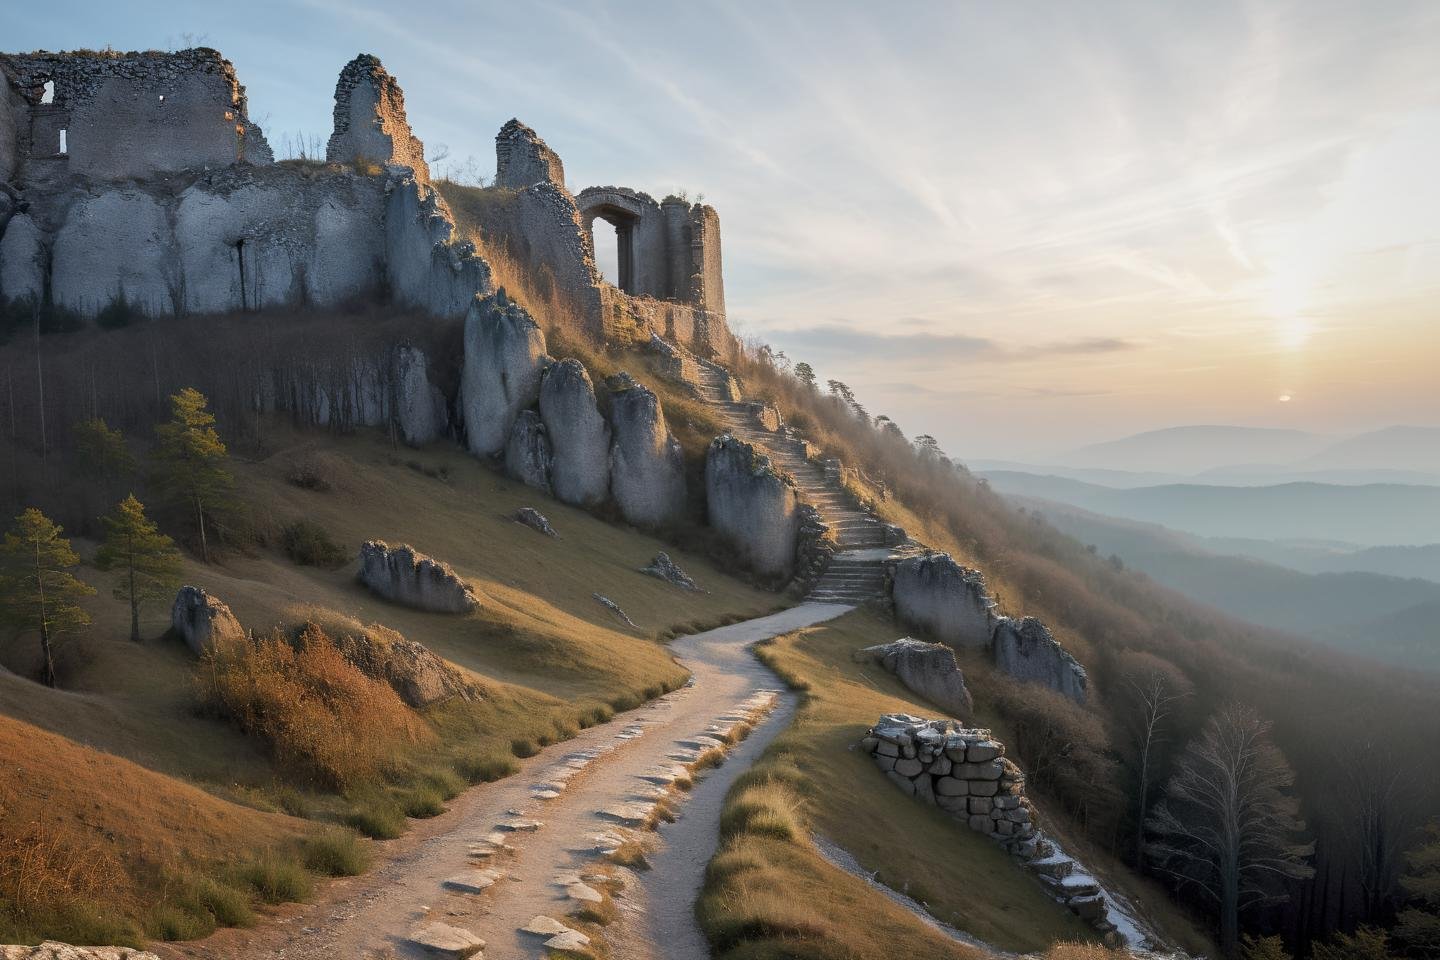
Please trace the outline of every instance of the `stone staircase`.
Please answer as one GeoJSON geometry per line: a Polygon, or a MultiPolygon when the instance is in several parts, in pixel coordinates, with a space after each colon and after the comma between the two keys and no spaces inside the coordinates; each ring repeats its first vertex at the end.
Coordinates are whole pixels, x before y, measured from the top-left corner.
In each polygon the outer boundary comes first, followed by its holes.
{"type": "Polygon", "coordinates": [[[872,515],[851,505],[838,477],[828,474],[822,465],[806,457],[804,441],[788,435],[785,430],[771,431],[762,427],[753,405],[735,399],[731,380],[723,369],[702,363],[697,393],[713,408],[728,431],[764,452],[778,469],[792,477],[803,500],[814,506],[835,536],[837,552],[808,595],[808,601],[859,604],[884,595],[884,560],[890,555],[885,524],[872,515]]]}

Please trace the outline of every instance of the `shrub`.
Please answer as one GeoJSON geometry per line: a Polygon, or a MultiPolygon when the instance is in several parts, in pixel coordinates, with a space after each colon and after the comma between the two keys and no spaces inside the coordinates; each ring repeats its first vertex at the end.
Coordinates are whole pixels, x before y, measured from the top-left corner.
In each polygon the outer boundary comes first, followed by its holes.
{"type": "Polygon", "coordinates": [[[402,805],[405,814],[410,817],[421,819],[437,816],[445,811],[445,799],[439,790],[432,786],[422,786],[411,791],[405,796],[402,805]]]}
{"type": "Polygon", "coordinates": [[[238,879],[250,885],[265,903],[275,904],[308,900],[313,891],[313,882],[309,874],[300,863],[270,853],[237,868],[234,874],[238,879]]]}
{"type": "Polygon", "coordinates": [[[358,803],[345,818],[345,822],[365,836],[380,840],[393,839],[400,836],[406,829],[405,813],[399,805],[388,799],[376,796],[366,798],[358,803]]]}
{"type": "Polygon", "coordinates": [[[292,561],[300,565],[333,569],[349,562],[350,554],[333,540],[326,529],[313,521],[302,519],[286,525],[281,532],[281,542],[283,550],[292,561]]]}
{"type": "Polygon", "coordinates": [[[190,876],[183,879],[183,893],[174,898],[187,914],[198,917],[207,912],[219,926],[247,926],[253,923],[255,918],[246,892],[207,876],[190,876]]]}
{"type": "Polygon", "coordinates": [[[405,705],[389,685],[366,676],[345,659],[319,627],[309,624],[293,644],[279,634],[210,653],[201,672],[201,696],[248,731],[265,739],[281,761],[303,769],[333,787],[343,788],[372,778],[395,765],[404,749],[434,737],[429,727],[405,705]]]}
{"type": "Polygon", "coordinates": [[[456,761],[456,769],[469,783],[487,783],[502,779],[518,772],[519,766],[512,757],[495,753],[488,753],[474,756],[464,757],[456,761]]]}
{"type": "Polygon", "coordinates": [[[511,741],[511,749],[515,756],[521,758],[526,758],[534,756],[540,752],[540,746],[533,740],[526,738],[517,738],[511,741]]]}
{"type": "Polygon", "coordinates": [[[778,784],[771,784],[748,786],[740,790],[729,799],[722,814],[720,828],[722,837],[729,837],[739,833],[769,837],[792,842],[802,835],[795,800],[788,790],[778,784]]]}
{"type": "Polygon", "coordinates": [[[168,903],[159,905],[152,909],[146,927],[149,934],[155,939],[163,941],[173,941],[197,939],[211,933],[215,928],[215,923],[210,916],[189,912],[177,906],[168,903]]]}
{"type": "Polygon", "coordinates": [[[328,876],[353,876],[365,872],[371,861],[371,851],[353,831],[337,827],[307,839],[302,847],[304,865],[311,871],[328,876]]]}

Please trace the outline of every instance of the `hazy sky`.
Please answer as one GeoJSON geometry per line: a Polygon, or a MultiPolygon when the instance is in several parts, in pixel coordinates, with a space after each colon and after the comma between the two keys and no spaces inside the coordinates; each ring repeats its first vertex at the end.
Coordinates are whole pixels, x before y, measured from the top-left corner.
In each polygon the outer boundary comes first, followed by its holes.
{"type": "Polygon", "coordinates": [[[753,2],[375,3],[338,0],[226,3],[54,0],[8,7],[0,48],[181,47],[188,33],[232,58],[272,144],[329,134],[335,74],[358,51],[377,53],[404,86],[411,123],[430,149],[448,144],[452,167],[473,156],[479,172],[493,174],[493,134],[512,115],[532,124],[562,156],[572,189],[614,182],[662,195],[682,188],[715,204],[722,218],[728,306],[733,325],[852,385],[872,413],[888,413],[909,433],[931,432],[957,457],[1033,457],[1143,429],[1188,423],[1282,424],[1339,433],[1396,423],[1440,424],[1440,10],[1437,2],[991,3],[753,2]]]}

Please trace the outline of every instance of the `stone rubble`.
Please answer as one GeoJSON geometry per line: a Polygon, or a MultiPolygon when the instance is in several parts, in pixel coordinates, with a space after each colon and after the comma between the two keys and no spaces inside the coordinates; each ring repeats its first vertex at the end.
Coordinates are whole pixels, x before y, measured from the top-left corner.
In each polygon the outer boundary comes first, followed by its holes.
{"type": "Polygon", "coordinates": [[[688,575],[671,559],[667,553],[662,551],[658,553],[646,567],[640,568],[640,572],[672,584],[688,591],[697,592],[703,592],[693,579],[688,575]]]}
{"type": "Polygon", "coordinates": [[[616,602],[598,593],[592,593],[592,598],[609,609],[619,618],[630,627],[638,629],[638,625],[634,622],[616,602]]]}
{"type": "Polygon", "coordinates": [[[532,507],[521,507],[512,518],[517,522],[527,526],[547,536],[558,539],[560,536],[545,516],[532,507]]]}

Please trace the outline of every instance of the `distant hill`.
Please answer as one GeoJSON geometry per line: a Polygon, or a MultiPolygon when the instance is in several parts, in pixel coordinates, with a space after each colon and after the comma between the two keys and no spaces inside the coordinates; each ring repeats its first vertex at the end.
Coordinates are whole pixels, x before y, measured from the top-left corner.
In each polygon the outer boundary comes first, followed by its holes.
{"type": "Polygon", "coordinates": [[[1209,425],[1175,427],[1145,432],[1117,440],[1085,446],[1056,458],[1063,465],[1125,471],[1191,474],[1237,464],[1288,464],[1318,454],[1331,442],[1330,438],[1298,430],[1209,425]]]}
{"type": "Polygon", "coordinates": [[[1192,538],[1160,526],[1104,517],[1065,504],[1024,497],[1022,504],[1042,514],[1051,524],[1107,555],[1117,555],[1130,567],[1142,571],[1160,583],[1240,619],[1311,638],[1331,646],[1394,663],[1440,670],[1440,583],[1368,573],[1304,573],[1247,557],[1228,556],[1197,549],[1192,538]]]}
{"type": "Polygon", "coordinates": [[[1234,487],[1179,483],[1121,490],[1064,478],[1011,471],[995,471],[982,474],[998,492],[1058,501],[1114,517],[1151,522],[1200,536],[1279,540],[1318,539],[1344,541],[1362,546],[1423,545],[1440,542],[1440,487],[1392,484],[1344,485],[1292,483],[1255,487],[1234,487]]]}
{"type": "Polygon", "coordinates": [[[1341,440],[1295,465],[1304,469],[1382,469],[1440,473],[1440,427],[1396,426],[1341,440]]]}
{"type": "Polygon", "coordinates": [[[1440,543],[1418,546],[1387,546],[1360,548],[1355,545],[1336,542],[1300,542],[1259,540],[1244,538],[1194,538],[1197,544],[1216,553],[1245,555],[1308,573],[1345,572],[1369,572],[1404,578],[1421,578],[1440,583],[1440,543]]]}

